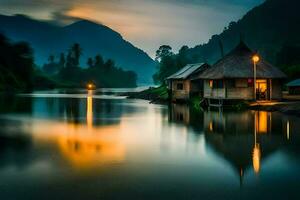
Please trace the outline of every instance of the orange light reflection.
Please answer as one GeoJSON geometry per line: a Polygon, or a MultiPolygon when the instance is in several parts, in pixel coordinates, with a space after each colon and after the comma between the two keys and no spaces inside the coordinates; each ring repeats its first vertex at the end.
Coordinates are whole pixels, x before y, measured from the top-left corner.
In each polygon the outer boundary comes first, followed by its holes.
{"type": "Polygon", "coordinates": [[[261,153],[259,144],[255,144],[255,146],[253,150],[252,159],[254,172],[257,174],[258,174],[260,170],[260,167],[261,153]]]}

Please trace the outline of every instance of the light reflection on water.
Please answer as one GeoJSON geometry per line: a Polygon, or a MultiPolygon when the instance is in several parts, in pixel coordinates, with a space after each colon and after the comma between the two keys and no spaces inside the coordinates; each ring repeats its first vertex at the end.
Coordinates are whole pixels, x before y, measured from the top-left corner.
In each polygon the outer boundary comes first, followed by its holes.
{"type": "Polygon", "coordinates": [[[0,179],[1,199],[33,199],[42,197],[46,192],[48,198],[99,199],[117,199],[121,198],[140,199],[191,199],[195,198],[218,199],[253,199],[262,199],[270,197],[281,199],[287,191],[294,196],[298,196],[297,189],[300,185],[296,180],[300,179],[299,136],[300,118],[261,111],[231,112],[206,111],[198,112],[184,105],[176,105],[166,106],[149,104],[145,101],[110,98],[102,99],[92,92],[85,94],[66,96],[24,96],[2,101],[9,105],[1,104],[0,157],[0,179]],[[271,189],[275,191],[271,194],[267,191],[271,189]]]}

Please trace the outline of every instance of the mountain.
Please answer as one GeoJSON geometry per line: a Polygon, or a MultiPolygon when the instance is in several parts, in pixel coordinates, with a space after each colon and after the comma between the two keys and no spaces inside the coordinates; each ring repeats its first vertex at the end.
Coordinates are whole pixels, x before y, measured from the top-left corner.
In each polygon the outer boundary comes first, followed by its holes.
{"type": "Polygon", "coordinates": [[[152,83],[152,75],[155,70],[155,62],[144,52],[127,41],[118,33],[106,26],[85,20],[78,21],[68,26],[61,26],[42,21],[35,20],[23,15],[8,16],[0,15],[0,31],[10,38],[14,41],[26,41],[33,47],[35,54],[35,60],[37,65],[42,65],[47,62],[50,54],[53,54],[57,56],[62,52],[66,52],[73,43],[79,43],[84,51],[81,60],[81,66],[86,66],[86,64],[88,57],[93,57],[99,53],[106,59],[110,58],[114,60],[118,66],[126,70],[131,70],[137,73],[139,83],[152,83]]]}
{"type": "Polygon", "coordinates": [[[228,53],[232,49],[238,44],[241,38],[253,49],[258,51],[265,59],[274,64],[276,64],[276,54],[286,45],[291,45],[300,46],[300,16],[299,12],[300,4],[300,0],[266,0],[265,2],[249,11],[243,18],[236,22],[231,22],[228,27],[226,27],[222,33],[217,35],[212,36],[208,43],[196,46],[188,50],[189,56],[196,58],[197,62],[201,61],[206,61],[210,63],[214,63],[221,58],[222,52],[220,46],[223,46],[224,53],[228,53]]]}

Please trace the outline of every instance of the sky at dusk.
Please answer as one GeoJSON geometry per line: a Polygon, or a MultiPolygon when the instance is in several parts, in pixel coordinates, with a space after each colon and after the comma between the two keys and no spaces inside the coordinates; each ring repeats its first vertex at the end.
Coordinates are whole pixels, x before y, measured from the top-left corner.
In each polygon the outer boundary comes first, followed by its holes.
{"type": "Polygon", "coordinates": [[[145,51],[151,56],[155,55],[155,50],[162,44],[170,44],[176,52],[182,45],[187,45],[191,47],[206,42],[214,34],[220,33],[229,22],[240,19],[247,11],[265,0],[0,0],[0,13],[6,15],[25,14],[37,19],[50,20],[64,24],[70,23],[78,18],[82,18],[92,20],[104,24],[121,33],[124,38],[145,51]]]}

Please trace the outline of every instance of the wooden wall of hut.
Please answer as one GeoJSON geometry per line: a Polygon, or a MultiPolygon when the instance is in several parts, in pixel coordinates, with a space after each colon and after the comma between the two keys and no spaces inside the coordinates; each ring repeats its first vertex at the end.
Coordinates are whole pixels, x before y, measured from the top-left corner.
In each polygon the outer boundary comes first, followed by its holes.
{"type": "Polygon", "coordinates": [[[197,81],[185,80],[173,80],[171,81],[172,89],[172,99],[175,100],[189,100],[189,98],[193,95],[198,95],[202,94],[203,91],[202,86],[202,82],[201,80],[197,81]]]}
{"type": "MultiPolygon", "coordinates": [[[[253,100],[254,98],[254,89],[252,84],[252,86],[248,84],[248,79],[229,79],[225,80],[220,80],[223,81],[223,88],[214,88],[212,83],[211,81],[213,80],[205,80],[204,83],[204,98],[219,99],[230,99],[235,100],[233,99],[248,100],[253,100]]],[[[276,79],[272,80],[270,79],[266,79],[267,85],[266,99],[264,100],[278,100],[282,99],[282,86],[281,81],[276,79]]]]}

